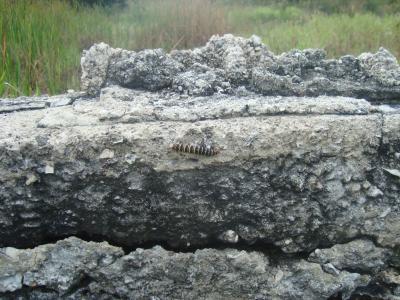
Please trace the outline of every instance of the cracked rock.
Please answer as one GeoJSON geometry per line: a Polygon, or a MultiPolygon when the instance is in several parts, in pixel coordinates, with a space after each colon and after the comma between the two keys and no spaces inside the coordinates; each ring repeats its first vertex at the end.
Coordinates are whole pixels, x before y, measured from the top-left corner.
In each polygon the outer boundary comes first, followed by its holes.
{"type": "Polygon", "coordinates": [[[1,249],[4,253],[0,258],[0,298],[5,299],[13,299],[26,295],[41,299],[65,297],[69,299],[81,299],[90,295],[90,299],[120,298],[125,299],[145,299],[149,298],[166,299],[285,299],[326,299],[340,291],[346,300],[356,288],[368,286],[370,276],[341,271],[334,275],[324,272],[318,264],[295,258],[286,258],[272,264],[273,257],[269,257],[259,252],[251,252],[228,249],[223,250],[209,249],[198,250],[193,253],[175,253],[158,246],[148,249],[138,249],[125,255],[120,248],[111,246],[106,243],[85,242],[76,238],[69,238],[53,244],[42,245],[33,249],[23,250],[8,247],[1,249]]]}

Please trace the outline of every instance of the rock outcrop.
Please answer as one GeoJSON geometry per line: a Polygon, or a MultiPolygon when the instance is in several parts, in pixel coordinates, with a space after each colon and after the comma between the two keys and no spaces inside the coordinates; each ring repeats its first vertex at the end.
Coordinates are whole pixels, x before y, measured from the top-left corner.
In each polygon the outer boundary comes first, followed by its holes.
{"type": "Polygon", "coordinates": [[[166,54],[159,50],[146,50],[138,53],[112,48],[104,44],[94,45],[82,58],[82,92],[56,96],[0,100],[0,248],[0,298],[26,298],[111,299],[329,299],[347,299],[361,294],[388,300],[400,298],[400,109],[393,105],[376,105],[363,99],[328,95],[366,96],[373,102],[391,98],[399,94],[399,67],[395,59],[385,50],[355,58],[347,56],[338,61],[326,60],[321,50],[294,51],[276,57],[255,37],[248,40],[229,36],[215,37],[203,48],[166,54]],[[330,90],[316,84],[314,93],[309,92],[310,83],[315,81],[317,71],[325,76],[330,90]],[[297,75],[300,79],[287,85],[274,84],[297,75]],[[317,97],[297,97],[284,95],[321,95],[317,97]],[[114,245],[94,242],[104,240],[114,245]],[[360,68],[349,67],[350,62],[360,68]],[[202,153],[191,153],[203,148],[202,153]]]}
{"type": "Polygon", "coordinates": [[[167,54],[161,49],[136,52],[113,48],[103,43],[95,45],[83,54],[82,61],[82,89],[92,95],[98,95],[103,87],[116,84],[125,87],[155,91],[167,88],[175,92],[186,95],[205,96],[220,93],[231,94],[243,87],[263,95],[308,96],[328,95],[333,96],[346,96],[376,101],[400,99],[400,68],[396,59],[388,50],[381,48],[376,54],[364,53],[356,57],[347,55],[337,59],[326,59],[326,53],[320,49],[293,50],[276,56],[255,36],[247,39],[226,35],[222,37],[214,36],[204,47],[191,50],[177,50],[167,54]]]}

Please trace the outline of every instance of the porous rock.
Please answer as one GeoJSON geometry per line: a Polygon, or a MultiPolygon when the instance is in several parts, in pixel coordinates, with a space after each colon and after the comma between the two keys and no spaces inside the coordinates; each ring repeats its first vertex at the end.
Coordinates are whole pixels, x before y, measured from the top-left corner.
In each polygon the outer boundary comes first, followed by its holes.
{"type": "Polygon", "coordinates": [[[1,235],[8,245],[29,245],[33,240],[39,243],[51,237],[84,233],[103,236],[122,244],[133,245],[143,242],[161,240],[173,246],[205,245],[214,241],[227,230],[232,230],[246,243],[262,242],[275,244],[287,252],[310,251],[319,246],[345,242],[361,235],[373,236],[383,247],[394,247],[399,243],[398,180],[384,169],[398,169],[398,130],[399,114],[384,114],[364,100],[324,97],[316,99],[219,96],[189,99],[153,93],[124,92],[118,88],[106,88],[98,101],[81,100],[67,106],[20,112],[0,116],[0,147],[3,158],[0,163],[1,197],[1,235]],[[175,143],[207,145],[220,149],[220,154],[210,157],[175,152],[170,146],[175,143]]]}
{"type": "Polygon", "coordinates": [[[184,92],[190,95],[209,95],[215,93],[234,93],[237,88],[244,87],[262,95],[305,96],[317,96],[321,95],[346,96],[378,101],[400,98],[400,68],[396,58],[387,50],[381,47],[375,54],[363,53],[358,56],[346,55],[338,59],[327,59],[324,51],[320,49],[293,50],[275,56],[256,36],[246,39],[228,34],[223,36],[213,36],[205,46],[192,50],[175,50],[168,54],[164,53],[162,49],[136,52],[111,48],[103,43],[95,45],[84,53],[82,60],[82,89],[92,95],[98,95],[102,87],[118,84],[123,87],[130,87],[148,90],[172,89],[177,92],[184,92]]]}
{"type": "Polygon", "coordinates": [[[270,257],[260,252],[229,249],[222,250],[210,249],[197,250],[193,253],[177,253],[165,250],[158,246],[148,249],[138,249],[124,256],[120,248],[110,246],[106,243],[90,243],[74,238],[70,238],[53,244],[43,245],[33,249],[21,250],[9,247],[1,250],[0,263],[0,296],[4,299],[22,299],[26,296],[41,299],[66,297],[70,299],[116,299],[247,299],[325,299],[341,291],[346,300],[358,287],[366,287],[371,280],[370,276],[342,271],[335,275],[324,272],[319,264],[308,262],[302,259],[284,258],[276,262],[270,262],[275,257],[270,257]]]}
{"type": "Polygon", "coordinates": [[[108,77],[108,80],[129,88],[140,88],[154,91],[171,86],[173,77],[184,67],[174,60],[168,55],[166,55],[162,49],[157,49],[155,50],[144,50],[129,56],[128,58],[122,60],[116,61],[112,68],[114,77],[108,77]]]}
{"type": "Polygon", "coordinates": [[[395,300],[399,293],[400,243],[400,182],[396,172],[400,169],[400,109],[394,105],[374,105],[363,99],[325,95],[312,97],[292,95],[334,94],[359,96],[368,90],[373,101],[397,96],[398,66],[396,60],[384,49],[375,54],[329,60],[321,50],[294,50],[278,56],[273,55],[258,38],[244,39],[228,35],[213,37],[206,46],[192,50],[180,50],[167,54],[160,50],[128,51],[99,44],[84,53],[82,85],[84,93],[0,100],[0,248],[0,298],[80,298],[195,299],[323,299],[363,295],[395,300]],[[105,243],[88,243],[76,238],[63,239],[68,235],[93,240],[105,240],[124,247],[125,251],[105,243]],[[216,150],[204,155],[189,152],[202,148],[216,150]]]}
{"type": "Polygon", "coordinates": [[[345,244],[338,244],[328,249],[316,249],[310,256],[308,260],[322,264],[331,264],[336,268],[340,270],[350,270],[363,273],[377,273],[387,268],[389,263],[389,259],[394,255],[390,250],[378,247],[370,240],[355,240],[345,244]]]}

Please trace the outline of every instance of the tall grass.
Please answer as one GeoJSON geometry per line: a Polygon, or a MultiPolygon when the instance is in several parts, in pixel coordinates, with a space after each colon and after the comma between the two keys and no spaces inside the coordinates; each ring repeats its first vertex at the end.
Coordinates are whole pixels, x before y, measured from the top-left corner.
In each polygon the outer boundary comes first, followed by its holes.
{"type": "MultiPolygon", "coordinates": [[[[228,32],[229,28],[224,7],[220,6],[209,0],[154,0],[152,1],[140,1],[139,6],[142,12],[140,20],[137,24],[135,35],[135,48],[148,48],[161,47],[169,49],[178,48],[188,48],[204,44],[214,34],[220,34],[228,32]]],[[[132,2],[130,11],[135,11],[135,5],[132,2]]]]}
{"type": "Polygon", "coordinates": [[[264,42],[275,52],[279,53],[294,48],[302,49],[309,48],[322,48],[326,49],[330,57],[336,57],[347,54],[357,55],[363,52],[370,51],[374,52],[381,46],[385,47],[398,57],[400,56],[400,15],[393,14],[383,17],[370,13],[357,13],[353,15],[345,14],[326,14],[318,12],[309,15],[304,11],[289,7],[282,8],[260,7],[241,7],[233,10],[230,15],[232,23],[235,24],[234,31],[248,35],[253,33],[261,36],[264,42]]]}
{"type": "Polygon", "coordinates": [[[32,1],[18,0],[1,0],[0,5],[0,21],[1,43],[0,94],[7,95],[31,94],[35,93],[48,92],[54,93],[60,90],[62,83],[73,69],[71,62],[79,52],[74,46],[65,47],[73,39],[63,34],[65,28],[69,28],[71,21],[74,17],[74,11],[64,3],[57,1],[39,1],[33,5],[32,1]]]}
{"type": "Polygon", "coordinates": [[[399,7],[394,0],[382,0],[384,5],[373,8],[378,0],[331,0],[335,2],[344,1],[343,7],[353,7],[339,13],[333,11],[328,0],[316,1],[312,0],[302,1],[294,6],[295,0],[276,1],[278,0],[130,0],[129,5],[122,10],[99,7],[81,7],[66,0],[0,0],[0,96],[13,96],[46,93],[53,94],[63,92],[68,88],[79,89],[79,64],[81,51],[96,42],[104,41],[115,47],[131,49],[156,48],[162,47],[168,50],[176,48],[190,48],[204,44],[212,34],[231,32],[240,35],[258,34],[272,50],[279,53],[294,48],[303,48],[318,47],[325,48],[330,56],[338,56],[348,53],[357,54],[367,51],[376,51],[379,46],[385,46],[399,58],[400,52],[400,14],[380,14],[393,8],[392,13],[399,7]],[[376,13],[367,12],[375,9],[376,13]]]}
{"type": "Polygon", "coordinates": [[[120,32],[113,31],[117,13],[102,7],[97,7],[82,9],[78,6],[70,5],[69,2],[58,0],[0,0],[0,33],[1,37],[0,54],[0,95],[7,96],[29,95],[47,93],[53,94],[62,92],[69,88],[79,88],[79,66],[81,51],[96,42],[105,41],[115,41],[124,37],[120,32]]]}
{"type": "Polygon", "coordinates": [[[127,9],[115,11],[100,6],[88,7],[71,6],[68,1],[56,0],[0,0],[0,96],[8,96],[29,95],[43,93],[60,93],[69,88],[79,89],[79,64],[81,51],[96,42],[103,41],[117,47],[136,49],[151,47],[177,48],[190,47],[204,43],[212,34],[228,32],[224,10],[220,6],[214,5],[212,0],[158,0],[150,1],[142,0],[131,2],[127,9]]]}

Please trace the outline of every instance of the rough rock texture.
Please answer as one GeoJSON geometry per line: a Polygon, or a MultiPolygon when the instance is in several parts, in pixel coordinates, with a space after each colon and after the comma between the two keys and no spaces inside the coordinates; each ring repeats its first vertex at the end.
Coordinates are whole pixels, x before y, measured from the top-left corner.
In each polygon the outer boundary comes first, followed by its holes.
{"type": "Polygon", "coordinates": [[[49,107],[58,107],[62,106],[71,105],[75,100],[79,99],[83,99],[87,98],[86,93],[82,92],[72,92],[67,94],[54,96],[47,96],[27,97],[25,96],[14,99],[0,99],[0,114],[6,113],[26,110],[30,110],[43,109],[49,107]]]}
{"type": "Polygon", "coordinates": [[[239,88],[245,88],[264,95],[303,96],[316,96],[321,95],[348,96],[376,101],[395,99],[400,99],[400,67],[395,57],[386,49],[380,48],[376,54],[364,53],[356,57],[347,55],[337,59],[327,59],[324,51],[319,49],[293,50],[276,56],[255,36],[248,39],[228,35],[214,36],[204,47],[191,50],[177,50],[167,54],[161,49],[136,52],[113,48],[103,43],[95,45],[83,54],[82,61],[82,89],[92,95],[98,95],[102,87],[116,84],[123,87],[136,88],[153,91],[167,89],[187,95],[211,95],[217,92],[232,94],[239,88]]]}
{"type": "MultiPolygon", "coordinates": [[[[110,246],[106,243],[88,243],[73,237],[54,244],[50,244],[27,250],[19,250],[11,247],[3,248],[0,258],[0,295],[2,299],[29,298],[47,299],[61,297],[73,299],[238,299],[325,299],[339,292],[346,298],[359,288],[364,288],[373,280],[371,276],[339,270],[335,273],[325,272],[321,265],[299,258],[292,258],[269,256],[257,251],[241,251],[233,249],[218,250],[212,249],[197,250],[193,253],[174,253],[157,246],[149,250],[138,249],[126,255],[119,248],[110,246]]],[[[348,249],[342,249],[344,254],[352,249],[351,245],[348,249]]]]}
{"type": "Polygon", "coordinates": [[[323,266],[335,268],[341,270],[352,270],[361,273],[376,273],[387,268],[389,263],[388,261],[393,255],[392,251],[382,248],[376,247],[373,242],[366,240],[356,240],[349,243],[336,245],[329,249],[315,250],[310,256],[310,260],[324,265],[323,266]]]}
{"type": "MultiPolygon", "coordinates": [[[[1,246],[28,247],[67,235],[99,237],[130,247],[147,243],[161,243],[177,249],[216,245],[261,245],[262,250],[274,246],[294,255],[315,250],[309,261],[320,263],[323,271],[298,259],[289,263],[289,268],[311,268],[316,278],[323,272],[337,277],[339,289],[330,287],[328,278],[322,289],[286,287],[288,293],[294,292],[291,298],[278,289],[259,291],[261,299],[272,297],[284,299],[316,299],[337,293],[348,294],[362,286],[370,286],[380,272],[399,267],[400,224],[399,209],[399,179],[392,170],[400,170],[400,115],[399,110],[374,106],[363,100],[330,97],[306,98],[267,97],[252,95],[241,97],[221,95],[188,99],[175,95],[134,91],[116,87],[104,88],[98,99],[77,99],[70,105],[4,114],[0,116],[0,154],[1,246]],[[221,150],[220,154],[211,157],[175,152],[170,148],[173,143],[213,145],[221,150]],[[349,243],[346,247],[335,246],[330,250],[315,251],[316,247],[325,247],[353,240],[363,236],[369,240],[349,243]],[[367,282],[342,272],[375,276],[367,282]],[[343,250],[348,256],[341,257],[343,250]]],[[[177,284],[171,295],[176,297],[186,289],[177,284]]],[[[213,288],[217,296],[224,293],[222,282],[213,288]]],[[[128,288],[119,292],[125,297],[135,289],[128,288]]],[[[212,250],[216,257],[226,255],[218,250],[212,250]]],[[[142,294],[160,293],[151,288],[142,294]]],[[[389,282],[384,289],[391,291],[393,284],[389,282]]],[[[201,291],[187,296],[202,297],[201,291]]],[[[170,262],[171,268],[176,268],[180,263],[170,262]]],[[[297,276],[304,286],[304,275],[297,276]]],[[[234,297],[238,290],[227,293],[234,297]]]]}
{"type": "Polygon", "coordinates": [[[204,245],[215,241],[228,230],[232,230],[246,243],[262,242],[275,244],[287,252],[310,251],[319,246],[345,242],[359,236],[369,236],[384,246],[393,247],[400,244],[398,178],[385,170],[399,169],[399,113],[384,113],[364,100],[322,97],[317,99],[215,96],[188,100],[115,88],[106,88],[98,100],[77,100],[72,105],[0,115],[0,151],[1,235],[8,245],[32,245],[32,240],[42,242],[49,238],[72,234],[100,235],[122,244],[131,245],[151,241],[164,241],[173,246],[204,245]],[[175,143],[211,145],[220,149],[220,154],[210,157],[175,152],[170,147],[175,143]]]}
{"type": "MultiPolygon", "coordinates": [[[[227,36],[213,39],[203,48],[166,54],[160,50],[147,50],[137,53],[111,48],[104,44],[95,45],[82,58],[83,72],[82,85],[86,93],[73,93],[57,96],[0,100],[0,247],[9,247],[0,250],[0,298],[53,299],[59,297],[77,299],[258,299],[346,299],[360,295],[389,299],[400,299],[400,108],[395,105],[374,105],[363,99],[330,96],[306,97],[261,95],[252,84],[256,68],[265,73],[268,68],[261,68],[260,55],[274,63],[278,58],[300,78],[309,62],[290,67],[293,55],[274,56],[255,38],[248,40],[227,36]],[[216,155],[209,156],[174,151],[174,143],[218,150],[216,155]],[[125,249],[71,238],[51,244],[68,236],[76,236],[89,240],[106,240],[125,249]],[[17,250],[13,248],[37,247],[31,250],[17,250]]],[[[383,83],[394,82],[389,90],[397,94],[398,64],[384,51],[375,55],[363,55],[362,73],[369,69],[368,85],[375,100],[382,100],[383,83]]],[[[320,50],[301,52],[311,61],[326,62],[320,50]]],[[[355,95],[352,88],[342,84],[344,95],[355,95]]],[[[351,80],[343,74],[336,80],[351,80]]]]}

